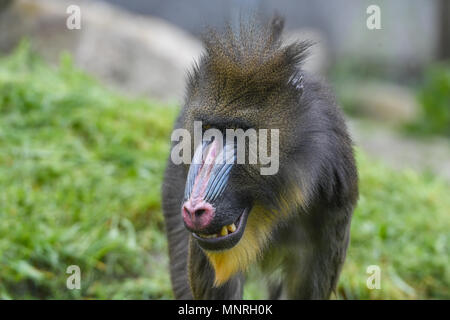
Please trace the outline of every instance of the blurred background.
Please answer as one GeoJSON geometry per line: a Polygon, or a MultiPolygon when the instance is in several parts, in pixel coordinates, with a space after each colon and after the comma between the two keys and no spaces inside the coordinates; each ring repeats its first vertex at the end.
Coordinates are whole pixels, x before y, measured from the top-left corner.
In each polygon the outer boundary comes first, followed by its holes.
{"type": "MultiPolygon", "coordinates": [[[[268,17],[277,12],[286,18],[286,41],[309,39],[315,42],[304,69],[330,81],[346,116],[354,139],[360,177],[360,200],[353,219],[351,242],[346,263],[334,299],[450,299],[450,1],[446,0],[339,0],[335,1],[205,0],[176,1],[112,0],[0,0],[0,299],[172,299],[168,270],[167,248],[160,202],[160,186],[169,148],[171,127],[182,102],[186,71],[202,52],[200,37],[206,26],[222,27],[228,20],[235,27],[243,16],[255,13],[268,17]],[[66,285],[70,264],[81,268],[81,289],[69,289],[66,285]],[[72,12],[66,9],[75,3],[81,9],[81,28],[71,30],[65,25],[72,12]],[[367,27],[369,4],[380,7],[381,29],[372,30],[367,27]],[[380,266],[380,289],[369,289],[367,268],[372,265],[380,266]]],[[[266,292],[257,269],[250,270],[244,298],[265,298],[266,292]]]]}

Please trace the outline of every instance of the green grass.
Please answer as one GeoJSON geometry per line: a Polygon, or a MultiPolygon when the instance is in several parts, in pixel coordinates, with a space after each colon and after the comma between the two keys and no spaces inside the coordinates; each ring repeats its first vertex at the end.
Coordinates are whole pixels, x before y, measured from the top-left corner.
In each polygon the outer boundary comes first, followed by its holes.
{"type": "Polygon", "coordinates": [[[339,286],[340,296],[356,299],[408,299],[450,298],[450,250],[449,246],[450,214],[450,185],[427,174],[420,174],[413,171],[396,172],[387,168],[382,164],[371,161],[358,152],[358,166],[360,177],[360,198],[352,223],[350,248],[339,286]],[[367,277],[366,268],[370,265],[378,265],[381,269],[381,290],[368,290],[365,285],[367,277]]]}
{"type": "MultiPolygon", "coordinates": [[[[140,99],[126,98],[106,89],[88,76],[74,68],[69,57],[64,55],[58,68],[50,68],[31,53],[24,42],[11,56],[0,58],[0,298],[157,299],[172,297],[167,266],[168,262],[160,202],[160,186],[169,144],[171,128],[177,109],[140,99]],[[66,285],[66,267],[73,264],[80,266],[82,274],[81,290],[67,290],[66,285]]],[[[396,172],[357,153],[361,180],[361,197],[352,226],[352,241],[338,291],[338,298],[450,298],[449,238],[450,212],[449,184],[431,176],[413,172],[396,172]],[[382,271],[381,290],[368,290],[366,286],[366,267],[374,264],[380,266],[382,271]]],[[[261,298],[261,284],[253,282],[246,287],[245,298],[261,298]]]]}
{"type": "Polygon", "coordinates": [[[418,97],[421,107],[421,116],[416,123],[411,124],[407,127],[410,131],[421,134],[440,134],[450,138],[450,63],[442,63],[431,66],[426,72],[424,83],[419,93],[418,97]]]}
{"type": "Polygon", "coordinates": [[[63,57],[60,68],[52,70],[29,53],[25,44],[14,55],[0,61],[0,190],[0,297],[7,298],[171,298],[169,280],[166,270],[166,244],[162,235],[163,223],[160,206],[160,185],[167,151],[172,120],[176,109],[155,105],[143,100],[125,99],[103,88],[90,78],[74,69],[68,57],[63,57]],[[81,291],[65,289],[66,267],[72,264],[80,265],[83,277],[81,291]]]}
{"type": "Polygon", "coordinates": [[[418,103],[419,108],[416,117],[401,125],[398,129],[414,137],[419,138],[430,136],[441,136],[445,138],[450,138],[450,61],[432,63],[426,66],[422,75],[402,77],[401,80],[393,78],[392,70],[386,74],[386,68],[381,64],[374,63],[352,59],[346,59],[338,61],[332,68],[330,74],[338,95],[340,105],[344,108],[345,112],[355,117],[371,116],[361,107],[361,99],[355,98],[355,85],[358,87],[365,83],[367,85],[380,83],[391,84],[400,83],[416,93],[414,96],[418,103]]]}

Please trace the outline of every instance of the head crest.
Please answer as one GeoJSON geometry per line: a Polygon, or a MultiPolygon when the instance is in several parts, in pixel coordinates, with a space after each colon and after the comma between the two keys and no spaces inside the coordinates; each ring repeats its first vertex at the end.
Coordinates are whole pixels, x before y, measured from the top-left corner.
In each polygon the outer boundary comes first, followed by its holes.
{"type": "Polygon", "coordinates": [[[232,29],[230,25],[225,28],[225,32],[220,33],[210,28],[203,38],[206,52],[196,69],[191,77],[191,85],[194,86],[201,74],[206,82],[212,84],[212,88],[221,91],[220,96],[224,103],[230,103],[229,99],[235,99],[249,95],[257,95],[266,94],[272,90],[288,84],[289,80],[298,70],[299,66],[306,56],[311,43],[307,41],[301,42],[295,42],[284,46],[281,41],[281,35],[285,20],[276,15],[269,24],[258,23],[254,19],[247,23],[241,23],[237,31],[232,29]]]}

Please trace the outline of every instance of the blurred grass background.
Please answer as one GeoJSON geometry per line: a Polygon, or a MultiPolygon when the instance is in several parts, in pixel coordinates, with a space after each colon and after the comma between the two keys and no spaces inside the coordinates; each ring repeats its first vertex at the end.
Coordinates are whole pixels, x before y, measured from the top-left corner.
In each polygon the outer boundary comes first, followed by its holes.
{"type": "MultiPolygon", "coordinates": [[[[178,110],[176,106],[163,105],[143,99],[127,98],[105,88],[90,77],[74,68],[68,55],[62,56],[59,68],[51,68],[30,52],[27,42],[23,42],[13,54],[0,60],[0,299],[159,299],[172,298],[168,270],[167,250],[160,201],[160,186],[168,152],[171,127],[178,110]],[[66,267],[73,264],[80,266],[82,275],[81,290],[67,290],[66,285],[66,267]]],[[[449,234],[450,226],[450,210],[449,183],[430,174],[407,171],[395,171],[357,151],[361,195],[352,225],[351,245],[337,292],[338,299],[411,299],[450,298],[449,234]],[[366,268],[370,265],[379,265],[382,273],[381,290],[368,290],[366,268]]],[[[264,298],[264,291],[256,276],[251,277],[245,291],[245,298],[264,298]]],[[[430,79],[430,94],[422,93],[422,99],[437,99],[433,93],[435,87],[430,79]]],[[[449,130],[445,125],[438,130],[449,130]]]]}

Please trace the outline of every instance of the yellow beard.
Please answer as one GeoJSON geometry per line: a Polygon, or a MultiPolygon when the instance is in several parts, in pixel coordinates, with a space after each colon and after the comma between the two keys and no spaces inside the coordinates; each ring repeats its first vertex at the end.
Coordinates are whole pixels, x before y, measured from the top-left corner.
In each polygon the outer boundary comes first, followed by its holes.
{"type": "Polygon", "coordinates": [[[299,206],[303,206],[303,200],[302,195],[298,187],[290,188],[291,193],[286,197],[292,201],[286,201],[286,199],[282,199],[280,204],[282,208],[278,213],[272,212],[260,206],[256,206],[251,210],[243,236],[237,245],[231,249],[219,252],[211,251],[205,251],[208,258],[215,271],[215,280],[214,285],[217,287],[225,283],[231,276],[240,271],[245,271],[253,262],[257,260],[262,253],[270,238],[272,230],[275,225],[277,219],[285,219],[291,210],[289,203],[299,206]]]}
{"type": "Polygon", "coordinates": [[[271,228],[275,215],[266,211],[259,207],[254,207],[249,215],[246,228],[242,237],[238,244],[234,247],[228,250],[220,252],[209,251],[205,251],[215,271],[215,287],[219,286],[226,282],[232,275],[239,271],[244,271],[251,263],[257,259],[270,236],[271,228]]]}

